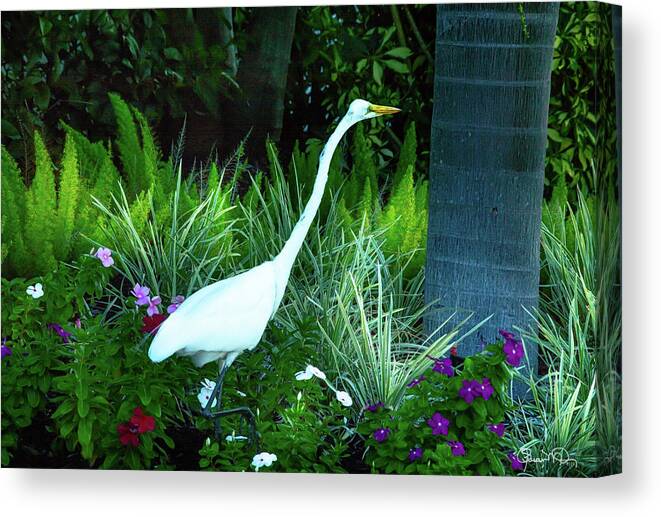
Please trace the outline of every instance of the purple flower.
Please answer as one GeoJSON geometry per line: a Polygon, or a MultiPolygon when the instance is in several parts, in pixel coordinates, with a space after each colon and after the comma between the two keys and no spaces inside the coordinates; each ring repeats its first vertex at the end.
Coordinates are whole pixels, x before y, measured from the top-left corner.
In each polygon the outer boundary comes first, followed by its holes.
{"type": "Polygon", "coordinates": [[[104,267],[109,267],[114,264],[114,260],[111,255],[112,255],[112,250],[103,247],[98,249],[94,256],[99,259],[104,267]]]}
{"type": "Polygon", "coordinates": [[[448,433],[449,420],[444,417],[441,413],[435,412],[432,418],[428,419],[427,423],[432,429],[432,434],[437,435],[441,434],[446,436],[448,433]]]}
{"type": "Polygon", "coordinates": [[[136,299],[135,304],[138,306],[146,305],[150,303],[149,295],[150,291],[149,287],[143,286],[137,283],[136,284],[131,292],[131,293],[136,299]]]}
{"type": "Polygon", "coordinates": [[[464,399],[466,403],[470,404],[480,393],[480,385],[477,381],[473,380],[464,380],[462,387],[459,391],[459,395],[464,399]]]}
{"type": "Polygon", "coordinates": [[[494,392],[494,389],[490,383],[490,380],[487,378],[483,378],[482,383],[478,383],[478,393],[485,399],[483,400],[488,400],[494,392]]]}
{"type": "Polygon", "coordinates": [[[176,311],[186,298],[182,295],[177,295],[172,299],[172,303],[167,307],[167,312],[170,314],[176,311]]]}
{"type": "Polygon", "coordinates": [[[436,359],[432,370],[439,373],[450,377],[454,376],[454,371],[452,366],[452,362],[451,358],[446,358],[442,359],[436,359]]]}
{"type": "Polygon", "coordinates": [[[465,449],[463,444],[459,441],[448,441],[446,445],[450,446],[451,450],[453,456],[461,456],[465,455],[465,449]]]}
{"type": "Polygon", "coordinates": [[[391,431],[389,428],[380,428],[376,430],[375,430],[373,434],[375,440],[380,443],[385,441],[388,437],[391,431]]]}
{"type": "Polygon", "coordinates": [[[525,465],[517,456],[514,452],[510,452],[507,456],[511,463],[511,468],[514,470],[522,470],[524,469],[525,465]]]}
{"type": "Polygon", "coordinates": [[[161,298],[158,296],[151,298],[148,303],[149,303],[147,310],[147,315],[150,316],[154,316],[155,314],[159,314],[159,310],[157,306],[161,304],[161,298]]]}
{"type": "Polygon", "coordinates": [[[65,343],[69,343],[71,334],[63,329],[63,327],[58,324],[54,323],[51,323],[47,325],[47,327],[52,330],[61,337],[63,342],[65,343]]]}
{"type": "Polygon", "coordinates": [[[422,457],[423,451],[422,447],[418,447],[410,449],[409,455],[408,457],[410,462],[413,462],[422,457]]]}
{"type": "Polygon", "coordinates": [[[524,353],[524,348],[521,341],[517,339],[514,334],[500,329],[500,333],[505,339],[503,347],[503,351],[506,357],[507,363],[515,367],[519,366],[524,353]]]}
{"type": "Polygon", "coordinates": [[[496,424],[489,424],[487,427],[489,431],[494,432],[497,436],[502,438],[504,434],[505,430],[505,424],[501,422],[502,423],[496,424]]]}
{"type": "Polygon", "coordinates": [[[366,410],[374,413],[378,411],[378,409],[384,407],[384,405],[382,402],[378,402],[374,404],[368,404],[365,408],[366,410]]]}
{"type": "Polygon", "coordinates": [[[506,340],[515,340],[515,335],[512,333],[503,329],[499,329],[499,334],[506,340]]]}
{"type": "Polygon", "coordinates": [[[8,339],[9,338],[5,337],[3,339],[2,337],[1,352],[0,359],[3,359],[8,356],[12,355],[12,351],[11,348],[6,345],[6,343],[8,339]]]}
{"type": "Polygon", "coordinates": [[[424,375],[422,375],[419,377],[414,379],[409,383],[407,385],[408,388],[412,388],[416,386],[426,379],[424,375]]]}

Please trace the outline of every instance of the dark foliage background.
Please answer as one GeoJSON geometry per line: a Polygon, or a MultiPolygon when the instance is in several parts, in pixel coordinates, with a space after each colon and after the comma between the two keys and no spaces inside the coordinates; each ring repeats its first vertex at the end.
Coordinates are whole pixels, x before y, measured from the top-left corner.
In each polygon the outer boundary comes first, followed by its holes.
{"type": "MultiPolygon", "coordinates": [[[[232,12],[233,37],[228,43],[223,35],[223,9],[168,9],[92,11],[7,12],[2,17],[2,142],[27,170],[33,170],[30,141],[35,128],[43,132],[47,146],[57,153],[62,149],[60,119],[95,140],[105,138],[114,131],[114,117],[105,92],[114,91],[147,115],[163,148],[168,150],[186,124],[187,145],[184,156],[187,161],[206,159],[213,143],[226,152],[237,145],[245,134],[223,134],[228,126],[224,108],[242,96],[228,53],[236,52],[240,64],[255,16],[254,8],[236,8],[232,12]],[[205,141],[205,146],[194,146],[195,141],[205,141]]],[[[405,113],[388,126],[372,125],[367,134],[383,163],[397,154],[406,125],[416,122],[421,160],[427,159],[432,99],[435,5],[416,6],[327,6],[298,8],[287,81],[281,148],[287,154],[298,140],[321,138],[354,97],[365,97],[376,102],[401,106],[405,113]]],[[[562,3],[554,53],[546,180],[548,188],[560,179],[593,192],[615,173],[615,108],[610,6],[591,2],[562,3]],[[591,175],[593,158],[604,158],[591,175]],[[595,154],[597,144],[607,152],[595,154]]]]}

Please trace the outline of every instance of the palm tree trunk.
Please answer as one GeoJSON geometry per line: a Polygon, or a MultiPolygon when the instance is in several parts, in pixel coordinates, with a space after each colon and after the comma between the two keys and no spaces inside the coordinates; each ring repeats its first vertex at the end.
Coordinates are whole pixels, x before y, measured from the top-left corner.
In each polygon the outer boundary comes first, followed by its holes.
{"type": "MultiPolygon", "coordinates": [[[[485,343],[495,342],[500,328],[528,327],[533,322],[526,310],[535,310],[538,302],[541,210],[553,46],[559,7],[558,3],[467,4],[439,5],[437,11],[436,58],[430,168],[430,201],[426,274],[426,299],[438,304],[426,317],[426,329],[431,332],[456,310],[455,323],[472,313],[469,326],[489,316],[494,315],[482,328],[459,345],[459,354],[465,356],[480,351],[485,343]]],[[[536,370],[537,353],[532,347],[527,347],[528,357],[536,370]]]]}

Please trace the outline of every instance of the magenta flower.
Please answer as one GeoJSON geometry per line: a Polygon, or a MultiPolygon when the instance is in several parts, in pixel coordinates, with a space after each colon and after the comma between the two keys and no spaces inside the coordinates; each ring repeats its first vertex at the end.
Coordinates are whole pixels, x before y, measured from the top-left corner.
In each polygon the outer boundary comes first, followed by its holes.
{"type": "Polygon", "coordinates": [[[496,424],[489,424],[487,427],[489,431],[494,432],[497,436],[502,438],[504,434],[505,430],[505,424],[501,422],[502,423],[496,424]]]}
{"type": "Polygon", "coordinates": [[[385,441],[388,437],[391,431],[389,428],[380,428],[376,430],[375,430],[373,434],[375,440],[380,443],[385,441]]]}
{"type": "Polygon", "coordinates": [[[99,259],[104,267],[109,267],[114,264],[114,260],[111,255],[112,255],[112,251],[110,249],[102,247],[97,250],[94,256],[99,259]]]}
{"type": "Polygon", "coordinates": [[[448,441],[446,445],[450,446],[451,450],[453,456],[461,456],[465,455],[465,449],[463,444],[459,441],[448,441]]]}
{"type": "Polygon", "coordinates": [[[524,354],[524,348],[522,342],[515,337],[515,335],[510,332],[500,329],[499,333],[503,336],[505,341],[503,347],[503,351],[506,357],[506,362],[512,366],[518,367],[524,354]]]}
{"type": "Polygon", "coordinates": [[[159,296],[155,296],[150,299],[148,303],[147,314],[149,316],[154,316],[155,314],[159,314],[159,310],[157,306],[161,304],[161,299],[159,296]]]}
{"type": "Polygon", "coordinates": [[[409,455],[408,457],[410,462],[413,462],[422,457],[423,453],[423,449],[421,447],[418,447],[410,449],[409,455]]]}
{"type": "Polygon", "coordinates": [[[374,413],[378,411],[378,409],[384,407],[384,405],[382,402],[378,402],[374,404],[368,404],[365,408],[365,410],[374,413]]]}
{"type": "Polygon", "coordinates": [[[464,380],[462,387],[459,391],[459,396],[463,398],[466,403],[470,404],[480,393],[480,385],[477,381],[473,380],[464,380]]]}
{"type": "Polygon", "coordinates": [[[0,359],[3,359],[8,356],[12,355],[12,351],[10,347],[5,344],[8,340],[7,336],[6,338],[5,336],[4,338],[2,338],[1,350],[0,359]]]}
{"type": "Polygon", "coordinates": [[[525,465],[517,456],[514,452],[510,452],[507,456],[511,463],[511,468],[514,470],[524,470],[525,465]]]}
{"type": "Polygon", "coordinates": [[[454,371],[452,366],[452,362],[451,358],[446,358],[442,359],[436,359],[432,370],[439,373],[450,377],[454,376],[454,371]]]}
{"type": "Polygon", "coordinates": [[[414,379],[409,383],[407,385],[408,388],[412,388],[416,386],[426,379],[424,375],[422,375],[419,377],[414,379]]]}
{"type": "Polygon", "coordinates": [[[485,399],[483,400],[488,400],[494,392],[494,389],[490,383],[490,379],[484,377],[482,383],[477,383],[478,389],[478,393],[485,399]]]}
{"type": "Polygon", "coordinates": [[[68,332],[63,329],[63,327],[58,324],[54,323],[51,323],[47,325],[47,327],[52,330],[62,338],[63,343],[69,343],[69,338],[71,337],[71,333],[68,332]]]}
{"type": "Polygon", "coordinates": [[[184,302],[185,298],[183,295],[177,295],[172,299],[172,303],[167,307],[167,312],[170,314],[176,311],[183,302],[184,302]]]}
{"type": "Polygon", "coordinates": [[[428,419],[427,423],[432,429],[432,434],[435,435],[440,435],[438,434],[446,435],[448,434],[449,420],[440,413],[436,411],[432,417],[433,418],[428,419]]]}
{"type": "Polygon", "coordinates": [[[136,299],[135,304],[138,306],[146,305],[150,303],[149,295],[150,291],[149,287],[143,286],[137,283],[136,284],[131,292],[131,293],[136,299]]]}

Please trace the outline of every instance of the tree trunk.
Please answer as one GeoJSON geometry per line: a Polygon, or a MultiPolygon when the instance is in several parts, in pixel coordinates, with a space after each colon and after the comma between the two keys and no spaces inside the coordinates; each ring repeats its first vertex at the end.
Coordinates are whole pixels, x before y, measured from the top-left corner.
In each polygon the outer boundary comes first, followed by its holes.
{"type": "Polygon", "coordinates": [[[273,8],[257,8],[250,32],[246,39],[251,44],[241,57],[237,77],[242,93],[241,98],[228,105],[226,122],[232,127],[231,136],[234,146],[249,133],[248,148],[250,156],[258,159],[265,155],[265,141],[267,137],[275,141],[279,140],[283,122],[285,94],[297,9],[296,7],[277,7],[273,8]]]}
{"type": "MultiPolygon", "coordinates": [[[[459,355],[466,356],[480,351],[484,345],[498,339],[498,329],[528,328],[533,322],[526,310],[535,310],[538,302],[541,210],[552,58],[559,3],[438,5],[437,12],[436,58],[430,168],[430,202],[425,290],[428,302],[438,302],[426,316],[427,332],[433,331],[454,312],[453,324],[472,314],[466,329],[487,317],[494,315],[482,328],[459,345],[459,355]]],[[[532,368],[536,369],[538,352],[528,345],[527,352],[532,368]]]]}

